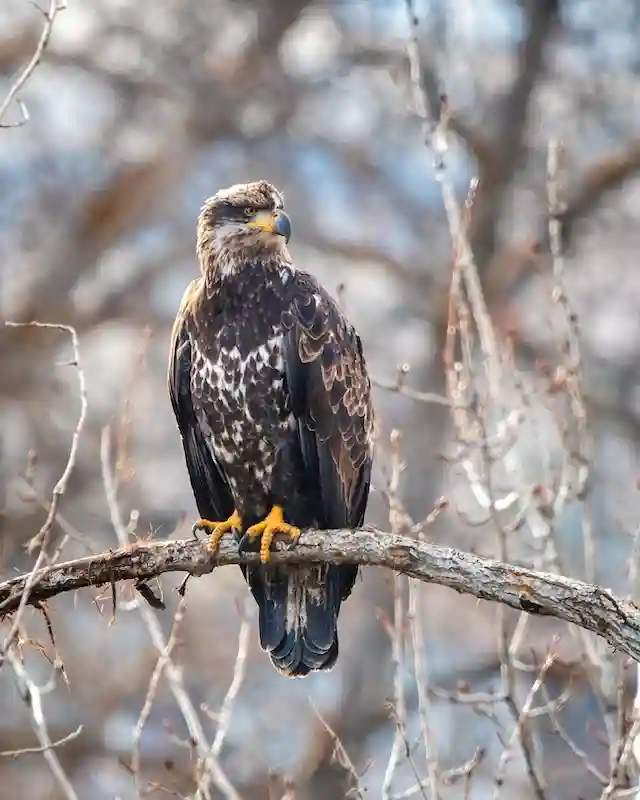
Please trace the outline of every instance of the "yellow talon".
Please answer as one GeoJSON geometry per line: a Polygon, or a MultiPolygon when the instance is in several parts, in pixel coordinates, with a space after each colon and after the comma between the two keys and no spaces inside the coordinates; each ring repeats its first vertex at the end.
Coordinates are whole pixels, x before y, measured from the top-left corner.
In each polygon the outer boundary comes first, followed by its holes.
{"type": "Polygon", "coordinates": [[[198,520],[193,527],[194,532],[198,529],[204,530],[211,533],[207,548],[210,552],[215,553],[224,534],[235,529],[242,530],[242,521],[237,511],[235,509],[233,513],[227,520],[216,522],[204,519],[198,520]]]}
{"type": "Polygon", "coordinates": [[[285,522],[282,507],[275,505],[264,520],[256,524],[249,527],[244,535],[250,539],[260,538],[260,558],[262,563],[268,563],[270,555],[270,546],[276,533],[283,533],[289,536],[291,540],[295,541],[300,535],[300,529],[285,522]]]}

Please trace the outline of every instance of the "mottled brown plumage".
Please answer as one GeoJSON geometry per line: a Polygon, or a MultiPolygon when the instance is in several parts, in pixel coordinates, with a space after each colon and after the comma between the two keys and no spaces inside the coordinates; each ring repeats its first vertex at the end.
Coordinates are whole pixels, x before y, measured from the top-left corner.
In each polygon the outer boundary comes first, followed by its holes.
{"type": "MultiPolygon", "coordinates": [[[[205,203],[199,217],[197,249],[202,273],[187,289],[174,326],[169,371],[169,387],[202,526],[211,530],[213,548],[227,529],[243,535],[241,546],[250,546],[258,539],[263,562],[267,562],[270,542],[274,532],[282,531],[294,539],[299,528],[357,527],[363,522],[370,480],[373,417],[368,376],[359,337],[334,301],[312,275],[295,269],[286,246],[291,228],[280,193],[264,180],[220,191],[205,203]]],[[[332,667],[338,653],[336,626],[340,605],[352,589],[358,569],[350,566],[276,567],[266,565],[242,569],[260,609],[260,640],[278,669],[289,676],[332,667]]]]}

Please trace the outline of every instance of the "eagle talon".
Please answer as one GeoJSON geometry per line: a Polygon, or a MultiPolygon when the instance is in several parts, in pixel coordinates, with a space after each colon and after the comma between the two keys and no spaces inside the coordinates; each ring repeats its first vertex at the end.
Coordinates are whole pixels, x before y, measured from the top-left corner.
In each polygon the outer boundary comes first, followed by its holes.
{"type": "Polygon", "coordinates": [[[248,536],[246,532],[244,532],[238,543],[238,550],[241,554],[245,552],[249,551],[252,541],[252,537],[248,536]]]}
{"type": "Polygon", "coordinates": [[[249,527],[245,532],[241,545],[241,549],[245,549],[248,542],[254,539],[260,539],[260,559],[263,564],[268,563],[270,556],[270,547],[274,537],[278,533],[286,534],[291,540],[291,547],[298,538],[300,534],[300,529],[288,523],[284,520],[282,508],[276,505],[271,510],[265,519],[258,523],[249,527]]]}
{"type": "Polygon", "coordinates": [[[300,535],[300,531],[298,528],[298,532],[297,535],[293,536],[291,540],[286,549],[289,550],[293,550],[297,546],[299,537],[300,535]]]}
{"type": "Polygon", "coordinates": [[[238,513],[235,509],[233,513],[227,520],[216,522],[204,519],[200,519],[193,525],[192,530],[195,536],[197,530],[203,530],[210,533],[210,538],[206,548],[212,553],[215,553],[224,534],[233,530],[241,530],[242,526],[242,522],[238,513]]]}

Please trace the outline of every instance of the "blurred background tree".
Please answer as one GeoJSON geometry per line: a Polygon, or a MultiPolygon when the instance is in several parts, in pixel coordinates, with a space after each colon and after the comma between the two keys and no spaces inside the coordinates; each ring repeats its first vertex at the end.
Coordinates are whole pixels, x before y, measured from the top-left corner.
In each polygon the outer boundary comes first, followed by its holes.
{"type": "MultiPolygon", "coordinates": [[[[170,327],[185,285],[196,274],[195,221],[202,200],[224,185],[263,178],[282,188],[293,223],[292,257],[336,292],[361,333],[372,374],[379,384],[394,386],[399,363],[411,365],[405,384],[422,391],[445,393],[442,353],[446,335],[453,246],[419,119],[409,111],[408,19],[404,0],[217,0],[208,4],[167,0],[73,2],[58,15],[42,61],[20,94],[31,115],[28,124],[0,130],[1,301],[3,318],[72,324],[80,338],[90,406],[77,463],[55,532],[71,534],[63,553],[68,558],[116,545],[105,502],[100,457],[102,429],[110,423],[116,483],[123,513],[140,536],[185,535],[195,511],[164,381],[170,327]]],[[[595,578],[625,592],[631,528],[638,524],[636,482],[640,436],[640,281],[635,272],[640,244],[640,46],[640,6],[632,0],[497,0],[475,5],[462,0],[415,0],[424,85],[435,116],[445,93],[450,137],[449,175],[463,204],[472,175],[480,180],[468,229],[487,303],[499,340],[514,350],[522,381],[553,359],[559,345],[549,318],[546,156],[550,136],[563,141],[560,183],[567,291],[579,319],[593,453],[588,489],[589,517],[596,532],[595,578]]],[[[341,658],[334,672],[291,683],[272,672],[251,634],[246,677],[220,757],[241,797],[344,797],[350,781],[309,698],[341,740],[371,798],[379,795],[396,727],[386,701],[394,695],[389,625],[394,597],[392,576],[368,572],[341,613],[341,658]]],[[[52,739],[83,723],[83,733],[58,751],[80,798],[136,797],[129,764],[133,733],[157,657],[129,593],[124,593],[113,625],[108,597],[85,591],[50,604],[57,646],[69,681],[45,697],[52,739]]],[[[24,547],[41,525],[52,486],[63,468],[77,417],[77,379],[63,334],[24,327],[3,330],[0,352],[1,506],[0,565],[7,576],[34,563],[24,547]]],[[[430,585],[419,591],[419,621],[427,646],[431,700],[430,721],[442,770],[460,765],[482,744],[486,754],[471,776],[441,789],[441,797],[491,797],[511,715],[498,703],[453,702],[438,686],[488,691],[498,684],[500,665],[495,609],[430,585]]],[[[402,430],[402,500],[412,519],[423,519],[443,492],[451,503],[427,535],[444,543],[495,555],[493,525],[470,518],[468,482],[456,463],[442,460],[455,444],[447,408],[377,386],[375,399],[382,430],[370,522],[388,526],[384,468],[389,461],[388,432],[402,430]]],[[[218,710],[233,674],[246,588],[237,570],[223,570],[189,584],[178,655],[193,704],[218,710]]],[[[561,708],[563,724],[599,771],[608,775],[610,755],[600,701],[612,696],[592,677],[598,661],[583,659],[565,628],[566,651],[546,674],[552,696],[571,686],[572,696],[561,708]]],[[[142,739],[142,775],[185,797],[193,790],[191,752],[175,742],[186,734],[169,692],[159,691],[142,739]]],[[[535,730],[536,757],[545,765],[549,798],[600,797],[600,781],[542,717],[535,730]]],[[[36,48],[44,20],[29,2],[5,0],[0,8],[0,72],[3,95],[36,48]]],[[[40,754],[0,760],[0,798],[53,798],[59,790],[40,754]]],[[[544,411],[537,435],[517,442],[531,484],[554,485],[535,455],[541,443],[552,468],[564,443],[545,397],[533,391],[526,401],[544,411]]],[[[7,670],[1,671],[0,752],[32,745],[27,711],[7,670]]],[[[566,571],[582,574],[584,508],[576,501],[568,504],[554,528],[566,571]]],[[[531,623],[522,657],[535,671],[519,670],[515,692],[522,704],[555,626],[531,623]]],[[[533,792],[522,755],[514,752],[504,783],[504,797],[527,797],[533,792]]],[[[418,697],[409,666],[400,674],[406,689],[406,735],[411,747],[419,733],[418,697]]],[[[411,761],[423,772],[423,754],[401,762],[393,787],[397,793],[415,784],[411,761]]],[[[51,654],[43,620],[29,611],[29,634],[51,654]]],[[[530,535],[515,532],[512,558],[531,559],[530,535]]],[[[47,680],[47,659],[35,651],[26,657],[36,677],[47,680]]],[[[20,106],[12,102],[2,123],[22,122],[20,106]]],[[[163,581],[166,603],[175,610],[174,580],[163,581]]],[[[173,614],[160,615],[167,634],[173,614]]]]}

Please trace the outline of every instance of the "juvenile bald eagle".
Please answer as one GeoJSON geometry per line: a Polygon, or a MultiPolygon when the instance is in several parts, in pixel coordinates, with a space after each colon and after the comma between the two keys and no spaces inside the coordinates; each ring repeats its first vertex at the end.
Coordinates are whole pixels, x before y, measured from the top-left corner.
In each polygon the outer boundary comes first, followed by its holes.
{"type": "Polygon", "coordinates": [[[204,203],[198,220],[197,251],[202,275],[187,288],[174,326],[169,367],[169,389],[182,440],[191,483],[201,518],[194,527],[210,532],[210,548],[215,551],[224,533],[233,530],[243,547],[260,545],[261,566],[241,568],[259,608],[260,642],[279,671],[293,677],[332,667],[338,655],[337,619],[341,603],[350,594],[357,572],[357,566],[269,566],[270,543],[277,532],[288,536],[293,544],[302,528],[356,528],[363,522],[370,484],[373,421],[369,380],[359,337],[332,298],[312,275],[294,267],[287,248],[291,227],[280,192],[264,180],[223,189],[204,203]]]}

